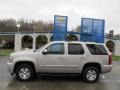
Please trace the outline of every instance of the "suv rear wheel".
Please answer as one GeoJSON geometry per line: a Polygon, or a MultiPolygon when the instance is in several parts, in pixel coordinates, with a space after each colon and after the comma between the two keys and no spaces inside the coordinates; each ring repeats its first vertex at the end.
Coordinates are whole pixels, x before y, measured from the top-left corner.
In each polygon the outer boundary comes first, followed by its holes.
{"type": "Polygon", "coordinates": [[[82,76],[83,74],[83,80],[90,83],[96,82],[99,78],[99,70],[95,67],[86,67],[84,70],[82,76]]]}
{"type": "Polygon", "coordinates": [[[16,72],[16,78],[22,81],[28,81],[33,78],[34,74],[33,68],[29,65],[21,65],[17,67],[16,72]]]}

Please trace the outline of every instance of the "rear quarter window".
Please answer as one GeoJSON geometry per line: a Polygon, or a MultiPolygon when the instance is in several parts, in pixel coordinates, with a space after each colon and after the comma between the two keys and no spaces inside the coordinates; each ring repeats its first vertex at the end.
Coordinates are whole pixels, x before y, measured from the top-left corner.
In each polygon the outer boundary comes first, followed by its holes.
{"type": "Polygon", "coordinates": [[[88,49],[92,55],[108,55],[108,53],[105,48],[104,45],[91,44],[86,44],[86,45],[88,49]]]}

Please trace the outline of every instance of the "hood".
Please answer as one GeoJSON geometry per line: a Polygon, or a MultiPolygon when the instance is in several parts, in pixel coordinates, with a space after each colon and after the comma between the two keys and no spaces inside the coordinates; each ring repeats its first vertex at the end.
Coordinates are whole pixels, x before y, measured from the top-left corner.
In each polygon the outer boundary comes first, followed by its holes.
{"type": "Polygon", "coordinates": [[[26,50],[14,52],[10,54],[10,56],[14,56],[21,55],[29,54],[33,53],[34,50],[32,49],[30,50],[26,50]]]}

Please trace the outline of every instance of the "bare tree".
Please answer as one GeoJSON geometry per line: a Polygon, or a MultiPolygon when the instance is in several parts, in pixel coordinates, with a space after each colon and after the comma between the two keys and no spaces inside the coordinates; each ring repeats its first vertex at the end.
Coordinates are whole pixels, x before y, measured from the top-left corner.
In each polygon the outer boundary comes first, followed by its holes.
{"type": "Polygon", "coordinates": [[[47,22],[47,23],[42,21],[42,20],[37,21],[33,20],[30,21],[29,19],[29,21],[25,19],[21,18],[23,19],[21,19],[18,21],[17,21],[13,19],[6,19],[0,20],[0,32],[17,32],[17,28],[16,25],[18,22],[21,26],[20,27],[20,32],[34,32],[34,30],[33,26],[35,26],[36,33],[37,32],[51,32],[53,29],[53,23],[51,22],[47,22]]]}

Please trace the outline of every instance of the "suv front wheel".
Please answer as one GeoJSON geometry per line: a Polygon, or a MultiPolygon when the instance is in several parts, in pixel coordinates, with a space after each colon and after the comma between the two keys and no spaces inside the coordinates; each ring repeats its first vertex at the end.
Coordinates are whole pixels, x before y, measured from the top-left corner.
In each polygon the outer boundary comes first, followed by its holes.
{"type": "Polygon", "coordinates": [[[16,70],[16,78],[22,81],[28,81],[33,78],[34,74],[33,68],[29,65],[22,65],[18,66],[18,68],[16,70]]]}
{"type": "Polygon", "coordinates": [[[93,67],[86,67],[84,70],[82,75],[83,75],[84,82],[85,81],[91,83],[96,82],[99,78],[99,70],[97,68],[93,67]]]}

